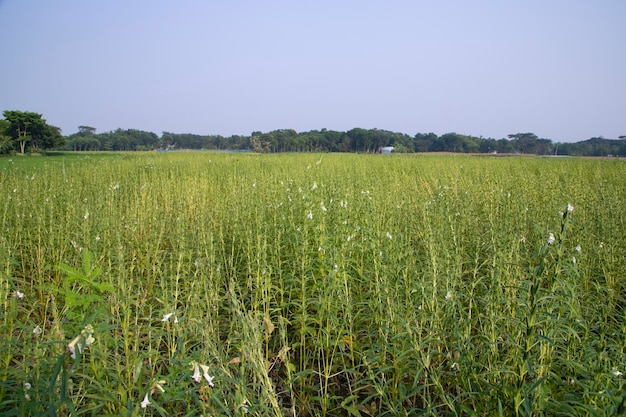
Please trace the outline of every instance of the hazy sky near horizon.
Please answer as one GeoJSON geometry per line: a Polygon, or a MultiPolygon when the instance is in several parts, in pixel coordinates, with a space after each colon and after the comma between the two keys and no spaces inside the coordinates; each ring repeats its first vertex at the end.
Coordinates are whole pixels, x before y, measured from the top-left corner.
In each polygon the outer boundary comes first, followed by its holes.
{"type": "Polygon", "coordinates": [[[408,134],[453,132],[499,139],[511,133],[530,132],[557,142],[580,141],[596,136],[615,138],[626,133],[626,0],[527,0],[523,1],[451,0],[332,0],[298,1],[136,0],[129,1],[39,0],[0,0],[0,110],[35,111],[67,135],[76,132],[80,124],[95,127],[98,132],[131,128],[156,132],[238,135],[282,129],[305,131],[324,128],[345,131],[355,127],[384,129],[408,134]]]}

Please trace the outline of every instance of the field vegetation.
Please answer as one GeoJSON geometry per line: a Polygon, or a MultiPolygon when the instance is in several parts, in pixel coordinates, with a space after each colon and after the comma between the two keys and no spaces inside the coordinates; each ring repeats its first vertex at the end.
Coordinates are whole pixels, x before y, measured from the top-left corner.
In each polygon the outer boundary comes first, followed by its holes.
{"type": "Polygon", "coordinates": [[[626,413],[626,182],[626,164],[620,159],[513,157],[500,158],[454,155],[240,154],[202,152],[91,154],[1,158],[0,163],[0,409],[1,415],[360,416],[458,416],[621,415],[626,413]]]}

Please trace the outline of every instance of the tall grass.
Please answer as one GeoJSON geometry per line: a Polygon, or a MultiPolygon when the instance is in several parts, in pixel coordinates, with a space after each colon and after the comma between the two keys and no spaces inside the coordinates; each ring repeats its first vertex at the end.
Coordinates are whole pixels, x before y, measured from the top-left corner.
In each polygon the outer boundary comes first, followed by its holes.
{"type": "Polygon", "coordinates": [[[2,304],[0,354],[0,412],[4,415],[358,415],[618,415],[625,412],[626,328],[624,311],[626,259],[626,167],[622,160],[313,154],[269,155],[205,153],[149,153],[128,155],[47,157],[34,164],[26,158],[0,159],[0,300],[2,304]]]}

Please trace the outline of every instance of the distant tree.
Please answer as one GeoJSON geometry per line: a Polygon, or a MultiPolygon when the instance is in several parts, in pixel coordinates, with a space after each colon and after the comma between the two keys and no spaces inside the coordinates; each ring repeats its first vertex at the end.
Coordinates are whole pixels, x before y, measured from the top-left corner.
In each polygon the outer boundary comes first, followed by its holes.
{"type": "Polygon", "coordinates": [[[47,124],[45,119],[43,119],[41,114],[14,110],[12,111],[8,110],[2,113],[9,124],[6,134],[15,143],[19,146],[20,153],[24,154],[28,146],[31,150],[48,149],[62,145],[65,139],[61,134],[61,129],[47,124]]]}
{"type": "Polygon", "coordinates": [[[429,152],[434,142],[438,139],[437,135],[431,132],[427,134],[421,133],[417,133],[414,138],[414,145],[413,150],[416,152],[429,152]]]}
{"type": "Polygon", "coordinates": [[[7,153],[12,150],[12,140],[8,132],[10,125],[9,121],[2,119],[4,120],[0,120],[0,154],[7,153]]]}
{"type": "Polygon", "coordinates": [[[96,131],[96,128],[88,126],[78,126],[79,132],[77,133],[79,136],[86,137],[94,135],[96,131]]]}
{"type": "Polygon", "coordinates": [[[538,137],[533,133],[518,133],[514,134],[509,134],[508,137],[512,140],[514,148],[519,152],[525,154],[533,154],[537,153],[537,145],[538,137]]]}
{"type": "Polygon", "coordinates": [[[268,153],[270,150],[271,144],[269,141],[262,138],[262,135],[256,135],[252,137],[251,142],[252,149],[254,152],[261,153],[268,153]]]}

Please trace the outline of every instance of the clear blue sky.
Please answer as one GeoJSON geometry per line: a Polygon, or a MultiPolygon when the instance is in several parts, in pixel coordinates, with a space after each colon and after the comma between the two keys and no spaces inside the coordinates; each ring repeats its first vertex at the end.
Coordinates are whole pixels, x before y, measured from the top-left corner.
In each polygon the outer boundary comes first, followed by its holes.
{"type": "Polygon", "coordinates": [[[580,141],[595,136],[614,138],[626,134],[626,1],[622,0],[457,0],[306,0],[277,1],[209,0],[0,0],[0,110],[23,110],[41,113],[49,123],[62,128],[64,135],[76,132],[80,124],[95,127],[98,132],[131,128],[157,132],[233,135],[287,128],[303,131],[324,128],[345,131],[355,127],[383,129],[410,134],[455,132],[498,139],[517,132],[531,132],[558,142],[580,141]]]}

